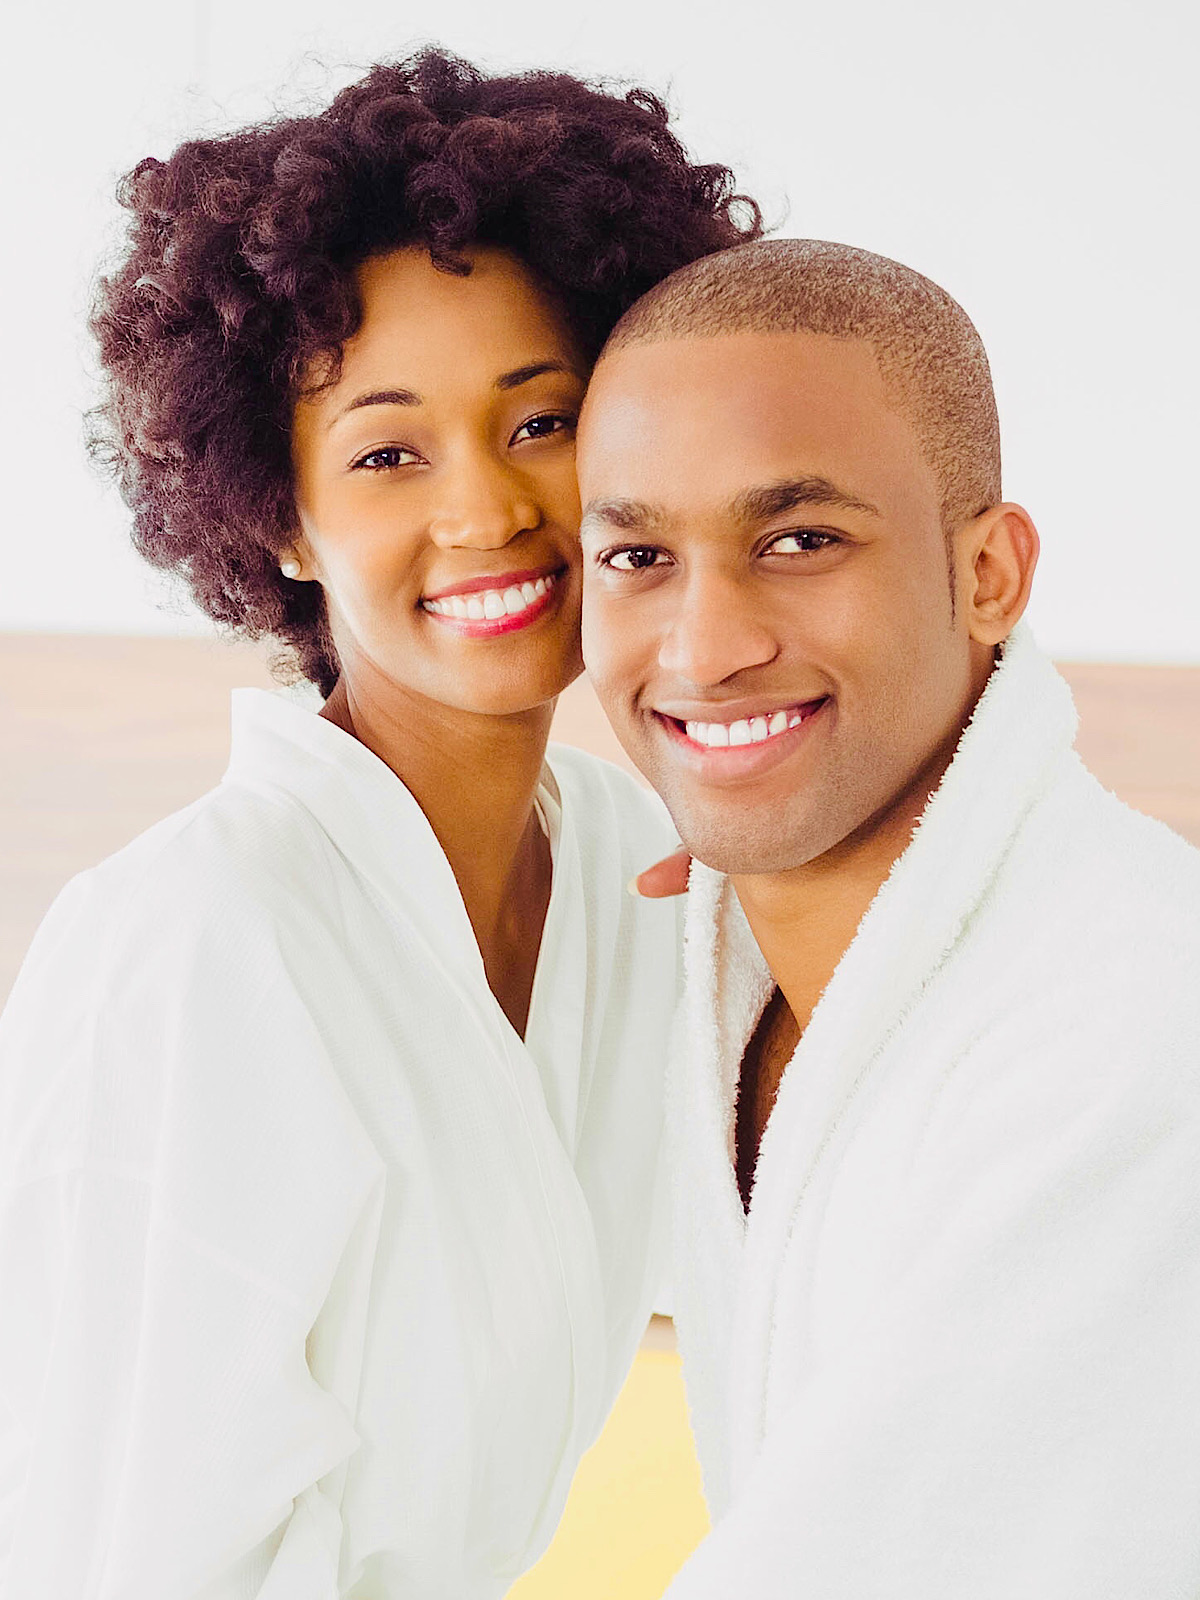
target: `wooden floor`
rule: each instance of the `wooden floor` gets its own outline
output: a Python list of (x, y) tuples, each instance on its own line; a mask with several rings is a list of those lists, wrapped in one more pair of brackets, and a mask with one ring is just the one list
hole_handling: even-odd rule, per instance
[[(0, 1002), (6, 995), (28, 941), (54, 894), (72, 874), (123, 845), (149, 824), (196, 797), (220, 778), (228, 748), (228, 696), (232, 686), (272, 684), (262, 654), (249, 648), (192, 639), (0, 634)], [(1081, 713), (1080, 749), (1103, 781), (1132, 805), (1157, 816), (1200, 845), (1200, 668), (1064, 665)], [(562, 696), (555, 736), (628, 765), (583, 680)]]

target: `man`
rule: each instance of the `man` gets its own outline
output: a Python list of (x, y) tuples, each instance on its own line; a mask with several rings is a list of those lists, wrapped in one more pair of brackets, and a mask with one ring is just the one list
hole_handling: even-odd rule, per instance
[[(972, 324), (946, 293), (901, 265), (839, 245), (782, 240), (738, 248), (683, 269), (640, 302), (611, 336), (590, 388), (578, 442), (584, 504), (585, 658), (624, 745), (665, 799), (694, 858), (688, 910), (687, 991), (672, 1078), (677, 1324), (714, 1529), (670, 1589), (675, 1598), (806, 1596), (816, 1600), (1160, 1600), (1200, 1594), (1200, 852), (1104, 792), (1071, 750), (1077, 721), (1068, 689), (1021, 624), (1039, 545), (1029, 514), (1001, 497), (998, 431), (986, 356)], [(1143, 533), (1129, 530), (1129, 559), (1146, 559)]]

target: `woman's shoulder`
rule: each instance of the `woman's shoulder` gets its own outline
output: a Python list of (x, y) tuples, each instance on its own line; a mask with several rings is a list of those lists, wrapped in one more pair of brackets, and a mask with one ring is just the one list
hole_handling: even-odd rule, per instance
[(211, 912), (257, 914), (298, 892), (310, 896), (319, 885), (320, 862), (328, 855), (321, 830), (312, 815), (290, 796), (226, 782), (151, 827), (95, 866), (79, 874), (63, 891), (77, 916), (84, 915), (113, 935), (167, 918), (173, 927)]
[(672, 1008), (679, 980), (678, 963), (686, 898), (679, 896), (647, 901), (625, 891), (632, 878), (679, 848), (679, 837), (663, 802), (629, 773), (610, 763), (574, 747), (554, 746), (550, 753), (550, 764), (561, 791), (564, 820), (569, 819), (593, 925), (608, 928), (618, 947), (637, 952), (637, 963), (644, 981), (667, 997), (668, 1012)]
[(552, 743), (547, 752), (548, 763), (563, 793), (563, 803), (574, 810), (576, 825), (585, 820), (600, 844), (621, 842), (641, 854), (645, 845), (666, 853), (678, 847), (678, 836), (663, 801), (641, 781), (613, 763), (574, 746)]
[(322, 874), (330, 872), (317, 823), (304, 809), (288, 799), (223, 785), (154, 825), (117, 852), (71, 879), (57, 895), (33, 938), (0, 1023), (0, 1054), (18, 1038), (80, 1037), (102, 1021), (109, 1029), (123, 1016), (205, 1005), (212, 997), (204, 976), (223, 972), (225, 983), (252, 982), (258, 965), (277, 963), (281, 945), (295, 941), (283, 931), (304, 922), (303, 908), (319, 898)]
[(100, 1146), (118, 1151), (127, 1168), (150, 1171), (155, 1141), (180, 1105), (193, 1104), (195, 1126), (226, 1113), (268, 1139), (272, 1106), (315, 1107), (328, 1123), (338, 1099), (309, 1003), (325, 946), (313, 933), (311, 880), (326, 872), (314, 821), (299, 807), (265, 796), (219, 789), (147, 830), (118, 853), (72, 879), (59, 894), (34, 938), (0, 1020), (0, 1138), (10, 1169), (50, 1170), (56, 1162), (90, 1160)]

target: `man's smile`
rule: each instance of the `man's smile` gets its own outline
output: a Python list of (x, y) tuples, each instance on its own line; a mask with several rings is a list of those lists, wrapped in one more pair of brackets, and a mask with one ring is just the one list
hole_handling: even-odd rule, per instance
[[(654, 708), (649, 715), (663, 733), (674, 757), (705, 782), (739, 781), (758, 776), (791, 755), (808, 733), (811, 724), (831, 701), (829, 695), (808, 700), (772, 705), (707, 707), (675, 705), (673, 711), (694, 713), (681, 715)], [(707, 716), (695, 714), (707, 710)]]

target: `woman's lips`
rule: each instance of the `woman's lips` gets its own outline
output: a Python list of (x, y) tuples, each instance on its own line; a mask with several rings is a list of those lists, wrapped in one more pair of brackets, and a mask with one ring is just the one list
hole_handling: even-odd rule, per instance
[(448, 585), (438, 590), (429, 592), (422, 596), (423, 601), (441, 600), (456, 595), (467, 596), (473, 593), (483, 593), (493, 590), (503, 591), (510, 586), (519, 586), (526, 582), (535, 583), (540, 578), (560, 577), (566, 569), (562, 563), (558, 565), (544, 564), (536, 568), (515, 570), (504, 574), (483, 575)]
[(553, 602), (562, 574), (552, 573), (510, 574), (499, 580), (474, 580), (456, 589), (422, 599), (421, 608), (436, 622), (468, 637), (495, 637), (525, 628), (546, 612)]

